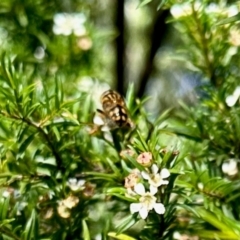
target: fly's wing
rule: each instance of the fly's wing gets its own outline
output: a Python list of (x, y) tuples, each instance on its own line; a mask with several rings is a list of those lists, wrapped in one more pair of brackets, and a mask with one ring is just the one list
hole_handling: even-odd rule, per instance
[(130, 127), (130, 128), (134, 127), (134, 125), (128, 114), (126, 105), (123, 97), (117, 92), (110, 89), (110, 90), (105, 91), (101, 96), (101, 98), (102, 110), (97, 109), (97, 112), (95, 117), (93, 120), (94, 124), (101, 126), (101, 130), (103, 131), (107, 131), (112, 130), (116, 128), (123, 127)]
[(93, 119), (93, 123), (99, 126), (100, 126), (101, 130), (103, 131), (107, 131), (112, 130), (116, 128), (118, 128), (118, 126), (116, 122), (115, 122), (110, 118), (101, 110), (97, 109), (97, 111)]

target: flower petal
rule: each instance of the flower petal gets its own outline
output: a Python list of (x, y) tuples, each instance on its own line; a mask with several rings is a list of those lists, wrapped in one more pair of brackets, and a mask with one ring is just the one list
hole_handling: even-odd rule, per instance
[(223, 163), (222, 167), (222, 171), (226, 174), (229, 174), (227, 175), (232, 176), (238, 173), (237, 161), (234, 159), (229, 159), (229, 161), (224, 163)]
[(158, 189), (158, 188), (152, 185), (150, 185), (150, 192), (153, 196), (154, 195), (157, 193)]
[(166, 185), (170, 182), (168, 180), (161, 180), (160, 185)]
[(160, 173), (160, 174), (162, 178), (166, 178), (170, 176), (170, 173), (168, 169), (164, 168), (163, 168)]
[(142, 206), (142, 204), (140, 203), (133, 203), (131, 204), (130, 205), (130, 211), (132, 214), (136, 212), (139, 212)]
[(236, 96), (234, 97), (239, 98), (240, 96), (240, 86), (238, 86), (235, 90), (233, 94), (233, 96)]
[(93, 123), (97, 125), (104, 125), (104, 121), (102, 117), (96, 114), (93, 119)]
[(154, 210), (159, 214), (164, 214), (165, 212), (165, 208), (163, 204), (161, 203), (156, 203), (154, 206)]
[(226, 104), (230, 107), (234, 106), (236, 103), (238, 99), (236, 96), (232, 95), (231, 95), (227, 97), (225, 101), (226, 101)]
[(137, 183), (134, 187), (134, 189), (137, 194), (141, 195), (145, 194), (145, 189), (143, 184), (141, 183)]
[(159, 169), (157, 165), (155, 164), (153, 164), (151, 168), (153, 174), (156, 174), (157, 173)]
[(146, 219), (146, 218), (148, 215), (148, 210), (147, 209), (143, 207), (143, 208), (140, 209), (139, 213), (142, 219)]
[(144, 179), (149, 180), (150, 178), (149, 174), (145, 171), (142, 171), (141, 174)]
[(152, 178), (148, 180), (150, 181), (148, 181), (150, 185), (152, 185), (156, 187), (160, 186), (162, 180), (162, 176), (161, 178), (160, 174), (155, 174), (155, 175), (151, 177)]

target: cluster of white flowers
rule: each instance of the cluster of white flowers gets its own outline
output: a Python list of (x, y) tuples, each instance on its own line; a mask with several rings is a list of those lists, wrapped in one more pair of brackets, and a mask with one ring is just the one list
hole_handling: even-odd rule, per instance
[[(153, 164), (149, 167), (145, 167), (146, 171), (140, 171), (136, 169), (133, 170), (128, 177), (125, 178), (125, 186), (127, 190), (128, 195), (135, 198), (138, 202), (130, 203), (130, 211), (132, 214), (138, 212), (142, 219), (146, 219), (148, 215), (149, 211), (154, 209), (156, 213), (161, 214), (165, 214), (165, 207), (161, 202), (157, 202), (157, 198), (156, 194), (158, 193), (159, 187), (163, 185), (168, 185), (169, 181), (165, 179), (171, 175), (168, 169), (164, 168), (160, 170), (156, 164)], [(143, 158), (144, 160), (144, 164), (141, 164), (146, 166), (148, 161), (149, 165), (152, 160), (152, 154), (147, 152), (139, 155), (137, 161), (142, 163)], [(149, 191), (145, 189), (146, 185)]]
[(54, 34), (59, 35), (63, 35), (67, 36), (73, 33), (76, 36), (82, 36), (86, 34), (86, 29), (84, 25), (84, 24), (86, 20), (86, 16), (82, 13), (58, 13), (54, 15), (53, 22), (54, 20), (53, 30)]
[(229, 7), (225, 5), (220, 6), (219, 4), (213, 3), (209, 4), (208, 6), (204, 6), (204, 4), (200, 1), (196, 1), (193, 3), (189, 2), (179, 3), (173, 5), (170, 10), (173, 17), (176, 19), (183, 17), (185, 17), (190, 15), (193, 13), (193, 9), (198, 12), (203, 10), (208, 14), (220, 14), (230, 17), (234, 16), (238, 14), (238, 9), (237, 5), (232, 5)]
[[(185, 17), (191, 15), (193, 11), (192, 6), (190, 2), (186, 2), (188, 3), (178, 4), (173, 5), (171, 9), (170, 10), (173, 17), (177, 19), (183, 17)], [(201, 6), (201, 3), (197, 1), (197, 2), (194, 3), (194, 8), (197, 12)]]

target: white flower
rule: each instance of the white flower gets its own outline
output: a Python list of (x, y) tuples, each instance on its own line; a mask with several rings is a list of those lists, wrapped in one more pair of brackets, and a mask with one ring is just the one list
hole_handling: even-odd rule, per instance
[(72, 14), (66, 13), (58, 13), (54, 15), (54, 21), (53, 30), (54, 34), (59, 35), (61, 34), (67, 36), (71, 34), (72, 33), (77, 36), (81, 36), (86, 34), (86, 30), (84, 25), (83, 24), (85, 23), (86, 19), (85, 15), (82, 13), (70, 13)]
[(82, 179), (78, 180), (75, 178), (70, 178), (67, 183), (71, 190), (73, 191), (77, 191), (84, 188), (85, 187), (84, 185), (86, 181)]
[(88, 76), (85, 76), (78, 79), (77, 86), (78, 89), (81, 89), (82, 92), (86, 92), (88, 95), (92, 100), (96, 108), (101, 108), (102, 105), (101, 104), (99, 100), (103, 92), (109, 89), (110, 88), (109, 84), (100, 82)]
[(231, 5), (228, 9), (227, 7), (227, 11), (228, 17), (232, 17), (237, 15), (239, 12), (238, 6), (236, 5)]
[(233, 94), (228, 96), (226, 99), (226, 104), (230, 107), (234, 106), (239, 98), (240, 96), (240, 86), (238, 86), (235, 90)]
[(141, 196), (139, 199), (139, 203), (132, 203), (130, 206), (130, 210), (132, 214), (138, 212), (139, 212), (140, 215), (142, 219), (146, 219), (147, 215), (148, 217), (148, 212), (153, 209), (159, 214), (164, 214), (165, 212), (165, 208), (163, 204), (161, 203), (156, 203), (157, 198), (156, 198), (152, 192), (146, 192), (144, 187), (142, 183), (139, 183), (135, 185), (134, 189), (137, 194)]
[(63, 206), (64, 204), (67, 208), (71, 209), (77, 205), (79, 201), (79, 198), (75, 196), (70, 195), (72, 196), (68, 196), (66, 199), (62, 200)]
[[(177, 4), (173, 5), (171, 9), (170, 10), (171, 13), (174, 18), (177, 19), (183, 17), (185, 17), (191, 15), (193, 11), (192, 7), (190, 3), (185, 3), (181, 4)], [(195, 11), (199, 11), (200, 7), (201, 7), (201, 3), (198, 1), (197, 0), (194, 4), (194, 7)]]
[(214, 3), (210, 3), (207, 7), (206, 5), (205, 12), (208, 14), (217, 14), (215, 13), (219, 14), (223, 12), (223, 10), (219, 5), (219, 4)]
[(192, 236), (185, 234), (181, 234), (178, 232), (174, 232), (173, 237), (174, 239), (179, 240), (199, 240), (199, 237), (197, 236)]
[(10, 196), (10, 192), (8, 190), (4, 190), (6, 191), (3, 191), (2, 195), (4, 198), (8, 198)]
[(238, 173), (237, 160), (235, 159), (229, 159), (229, 161), (224, 163), (223, 163), (222, 167), (222, 171), (226, 174), (230, 176), (233, 176), (237, 174)]
[(160, 173), (158, 173), (159, 169), (157, 165), (155, 164), (153, 164), (151, 168), (152, 172), (153, 173), (149, 173), (144, 171), (141, 173), (143, 178), (147, 180), (149, 180), (148, 181), (150, 185), (150, 191), (155, 194), (157, 191), (159, 186), (163, 185), (167, 185), (169, 182), (168, 180), (164, 180), (164, 179), (169, 177), (170, 175), (169, 169), (163, 168)]
[(204, 184), (201, 182), (200, 181), (197, 185), (200, 190), (203, 190), (204, 188)]
[(183, 4), (185, 5), (181, 4), (183, 5), (177, 4), (175, 4), (175, 6), (174, 4), (170, 10), (171, 13), (173, 17), (177, 19), (178, 18), (189, 15), (191, 15), (192, 11), (190, 4)]

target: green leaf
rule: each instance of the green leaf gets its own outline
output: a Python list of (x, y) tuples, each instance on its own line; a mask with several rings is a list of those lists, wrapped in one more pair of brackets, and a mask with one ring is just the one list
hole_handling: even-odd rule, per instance
[(169, 1), (167, 0), (162, 0), (159, 5), (158, 4), (157, 10), (160, 10), (164, 4), (165, 4)]
[(206, 230), (202, 230), (200, 231), (194, 231), (194, 234), (201, 238), (206, 239), (213, 239), (213, 235), (214, 237), (214, 239), (218, 239), (231, 240), (239, 240), (240, 238), (240, 236), (238, 236), (231, 233), (233, 232), (223, 232)]
[(3, 221), (7, 218), (7, 214), (9, 209), (9, 203), (10, 199), (8, 196), (7, 198), (3, 197), (0, 199), (0, 220)]
[(56, 137), (56, 140), (58, 143), (61, 139), (61, 137), (57, 127), (55, 126), (53, 126), (52, 129)]
[(125, 240), (136, 240), (136, 238), (131, 237), (125, 234), (118, 234), (114, 232), (110, 232), (109, 231), (108, 236), (114, 238), (114, 239)]
[(68, 100), (64, 102), (63, 103), (62, 101), (61, 108), (66, 108), (75, 104), (78, 102), (80, 102), (78, 101), (82, 99), (80, 98), (75, 98), (77, 99)]
[(168, 109), (162, 113), (161, 114), (154, 123), (154, 126), (158, 126), (159, 125), (168, 118), (169, 118), (170, 112), (174, 109), (171, 108), (169, 109)]
[(64, 99), (64, 94), (63, 83), (64, 82), (60, 81), (60, 90), (61, 88), (60, 93), (60, 99), (61, 105), (63, 103)]
[(140, 132), (139, 131), (138, 129), (137, 132), (139, 139), (135, 138), (134, 137), (134, 141), (136, 145), (141, 151), (146, 152), (144, 151), (149, 151), (149, 149), (147, 145)]
[(14, 91), (16, 88), (16, 86), (12, 75), (10, 71), (9, 70), (10, 66), (11, 67), (13, 68), (13, 64), (12, 66), (10, 59), (5, 59), (7, 62), (8, 66), (7, 67), (3, 58), (2, 61), (2, 65), (5, 71), (5, 75), (6, 74), (9, 85)]
[(91, 109), (92, 103), (92, 99), (91, 95), (86, 95), (84, 100), (81, 101), (83, 101), (80, 106), (81, 108), (81, 116), (80, 120), (86, 122), (84, 121), (88, 121), (90, 114), (89, 110)]
[(25, 152), (30, 143), (32, 142), (34, 138), (36, 133), (34, 133), (32, 134), (26, 138), (22, 144), (20, 146), (19, 151), (19, 155), (20, 155)]
[(21, 128), (22, 127), (19, 132), (17, 137), (17, 141), (20, 142), (22, 142), (24, 138), (27, 134), (29, 129), (29, 126), (25, 126), (24, 124), (21, 124)]
[(39, 239), (38, 234), (38, 221), (37, 214), (35, 210), (36, 209), (33, 209), (30, 217), (26, 225), (23, 235), (23, 239), (26, 240), (32, 240)]
[(120, 232), (124, 232), (134, 225), (136, 223), (136, 219), (132, 216), (134, 215), (129, 214), (131, 215), (129, 215), (122, 219), (120, 224), (116, 227), (118, 231), (117, 230), (117, 234), (122, 233)]
[(14, 101), (14, 98), (12, 94), (9, 89), (10, 88), (7, 89), (3, 87), (2, 88), (1, 86), (0, 91), (6, 98), (8, 100), (12, 102)]
[(60, 105), (59, 96), (59, 91), (58, 80), (59, 79), (55, 78), (55, 95), (54, 93), (55, 99), (55, 108), (58, 109), (59, 109)]
[(46, 105), (47, 112), (50, 116), (51, 112), (50, 105), (50, 98), (47, 91), (47, 87), (43, 85), (44, 94), (46, 99), (44, 103), (42, 103), (45, 107)]
[(33, 112), (39, 108), (41, 104), (39, 103), (34, 103), (28, 110), (26, 117), (30, 117)]
[(218, 21), (216, 25), (221, 25), (228, 24), (233, 22), (240, 21), (240, 13), (237, 14), (231, 17)]
[(113, 193), (109, 192), (106, 194), (113, 196), (114, 196), (125, 201), (133, 203), (131, 202), (137, 202), (136, 199), (131, 199), (133, 198), (126, 197), (121, 194), (116, 193), (112, 192)]
[(106, 191), (107, 194), (112, 193), (125, 194), (126, 193), (126, 189), (123, 187), (110, 187), (112, 188), (108, 188)]
[(180, 204), (179, 206), (185, 209), (190, 212), (194, 213), (197, 217), (200, 217), (200, 213), (199, 215), (198, 210), (192, 207), (185, 204)]
[(7, 225), (10, 226), (8, 225), (17, 219), (14, 218), (10, 218), (12, 219), (4, 219), (1, 224), (1, 226)]
[(131, 83), (128, 88), (126, 95), (126, 103), (127, 107), (130, 111), (131, 112), (132, 112), (134, 105), (135, 100), (134, 89), (134, 85), (135, 84)]
[(0, 173), (0, 178), (5, 178), (12, 177), (14, 175), (10, 173)]
[(127, 155), (126, 157), (132, 164), (134, 166), (141, 171), (145, 171), (145, 170), (144, 166), (143, 166), (136, 161), (136, 159), (131, 156)]
[(68, 147), (72, 147), (75, 146), (76, 142), (75, 144), (75, 141), (71, 141), (67, 142), (64, 144), (59, 148), (59, 152), (66, 151), (68, 149), (70, 148)]
[(119, 175), (120, 171), (119, 173), (119, 169), (114, 163), (111, 159), (108, 158), (106, 159), (110, 167), (115, 174)]
[(88, 226), (85, 220), (82, 220), (83, 234), (83, 239), (86, 240), (91, 240), (90, 232), (89, 231)]
[(180, 128), (176, 128), (172, 127), (173, 128), (166, 128), (165, 130), (169, 131), (170, 132), (175, 133), (177, 135), (182, 136), (188, 139), (193, 140), (197, 142), (202, 142), (202, 138), (198, 135), (195, 133), (197, 133), (197, 129), (191, 129), (190, 127), (188, 128), (181, 127), (181, 130)]
[(223, 232), (227, 233), (233, 237), (234, 238), (238, 236), (234, 233), (234, 229), (227, 225), (223, 218), (226, 218), (222, 215), (223, 216), (219, 216), (219, 212), (218, 215), (214, 214), (207, 210), (202, 208), (196, 208), (196, 210), (198, 214), (202, 219), (211, 224), (215, 227)]
[(152, 1), (153, 0), (145, 0), (141, 1), (141, 2), (138, 6), (138, 8), (142, 7), (146, 5)]
[(108, 181), (116, 181), (117, 179), (117, 178), (116, 174), (108, 174), (96, 172), (85, 172), (84, 174), (88, 176), (92, 176), (92, 179), (100, 179)]
[(195, 188), (194, 187), (194, 185), (193, 184), (186, 181), (184, 181), (177, 179), (175, 183), (176, 185), (182, 188), (189, 189)]

